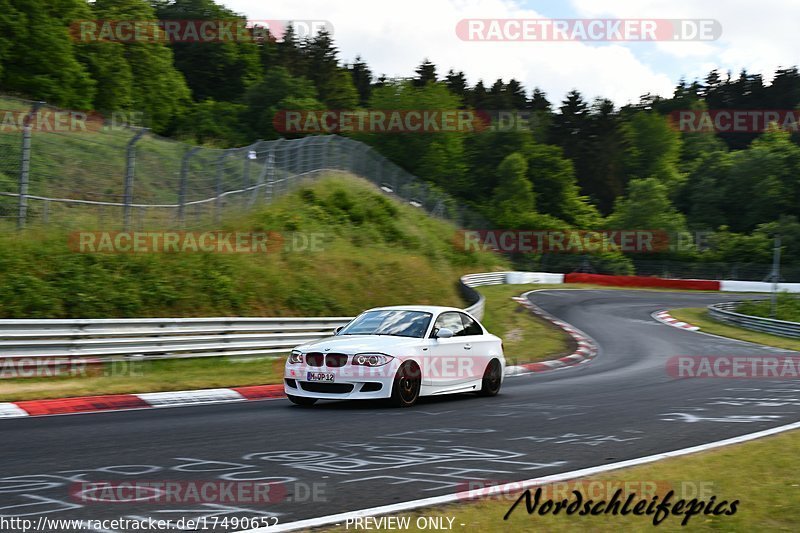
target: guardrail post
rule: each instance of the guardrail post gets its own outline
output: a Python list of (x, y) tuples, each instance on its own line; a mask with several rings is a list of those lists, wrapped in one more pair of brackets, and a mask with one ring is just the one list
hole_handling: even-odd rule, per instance
[(322, 149), (322, 167), (327, 170), (331, 169), (330, 164), (330, 150), (331, 152), (330, 144), (333, 137), (332, 135), (326, 135), (323, 142)]
[(185, 153), (182, 159), (179, 183), (179, 196), (178, 201), (179, 205), (178, 212), (178, 219), (181, 226), (185, 226), (185, 213), (186, 197), (189, 167), (189, 161), (194, 154), (201, 148), (199, 147), (193, 147)]
[(250, 174), (250, 170), (251, 160), (257, 160), (257, 151), (253, 148), (257, 146), (263, 141), (259, 140), (257, 142), (246, 148), (245, 154), (245, 158), (243, 172), (243, 180), (245, 190), (251, 186)]
[(215, 223), (219, 223), (221, 217), (222, 201), (222, 184), (224, 169), (224, 161), (228, 154), (227, 150), (222, 152), (222, 153), (217, 160), (216, 165), (215, 190), (215, 200), (214, 217)]
[(135, 145), (147, 131), (147, 128), (141, 128), (128, 143), (126, 149), (126, 170), (124, 186), (124, 195), (123, 226), (126, 231), (130, 228), (131, 211), (133, 196), (133, 191), (135, 167)]
[[(396, 166), (393, 166), (393, 177), (391, 182), (392, 184), (392, 188), (398, 196), (400, 196), (399, 192), (400, 188), (400, 179), (399, 181), (400, 168)], [(402, 197), (405, 198), (405, 196)]]
[(26, 222), (27, 216), (30, 163), (32, 124), (32, 120), (44, 102), (35, 102), (24, 120), (22, 135), (22, 142), (20, 172), (19, 177), (18, 216), (18, 229), (24, 229)]
[(279, 144), (283, 141), (279, 138), (275, 143), (269, 152), (265, 164), (266, 176), (267, 180), (265, 188), (265, 200), (268, 204), (273, 198), (273, 191), (276, 172), (275, 157), (275, 153)]
[(771, 275), (772, 279), (771, 302), (771, 318), (776, 319), (777, 317), (777, 300), (778, 284), (780, 280), (780, 267), (781, 245), (781, 238), (780, 234), (776, 234), (775, 236), (773, 258), (773, 263)]
[(349, 152), (349, 167), (347, 170), (352, 173), (357, 174), (356, 170), (357, 160), (357, 146), (350, 143), (353, 142), (349, 139), (347, 139), (347, 143)]
[(299, 141), (298, 150), (298, 163), (299, 165), (297, 174), (301, 174), (305, 173), (307, 169), (306, 165), (306, 161), (308, 158), (308, 151), (306, 148), (306, 140), (310, 137), (304, 137)]

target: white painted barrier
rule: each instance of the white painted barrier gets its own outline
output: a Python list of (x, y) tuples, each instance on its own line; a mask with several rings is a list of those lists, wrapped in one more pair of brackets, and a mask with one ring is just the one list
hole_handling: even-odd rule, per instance
[[(771, 292), (773, 284), (768, 282), (744, 281), (736, 281), (722, 280), (720, 283), (720, 290), (724, 292)], [(786, 291), (793, 293), (800, 293), (800, 283), (778, 283), (778, 292)]]
[(564, 274), (556, 273), (534, 272), (521, 272), (518, 271), (506, 273), (505, 284), (564, 284)]

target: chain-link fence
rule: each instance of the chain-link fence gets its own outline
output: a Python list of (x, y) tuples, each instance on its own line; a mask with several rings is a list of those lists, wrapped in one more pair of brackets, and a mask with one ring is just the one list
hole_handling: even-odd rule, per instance
[(270, 201), (311, 178), (330, 173), (349, 173), (368, 179), (385, 192), (429, 213), (467, 227), (484, 223), (472, 210), (460, 208), (452, 198), (402, 169), (365, 144), (335, 135), (313, 136), (292, 140), (259, 141), (242, 148), (220, 149), (191, 145), (154, 135), (143, 129), (119, 126), (67, 113), (40, 103), (3, 97), (0, 100), (4, 121), (0, 121), (0, 227), (4, 229), (37, 225), (57, 225), (77, 228), (130, 229), (198, 226), (220, 221), (229, 213), (238, 213)]

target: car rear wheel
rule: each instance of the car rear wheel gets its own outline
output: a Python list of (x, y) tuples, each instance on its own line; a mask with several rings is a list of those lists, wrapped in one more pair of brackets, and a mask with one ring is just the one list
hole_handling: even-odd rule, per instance
[(482, 387), (478, 394), (482, 396), (494, 396), (499, 392), (502, 381), (502, 369), (498, 360), (494, 359), (486, 367), (482, 380)]
[(391, 404), (397, 407), (409, 407), (415, 404), (418, 400), (421, 386), (421, 376), (419, 367), (413, 363), (406, 363), (397, 370), (393, 385), (391, 399)]
[(287, 395), (288, 399), (293, 403), (297, 405), (302, 406), (308, 407), (313, 406), (317, 402), (317, 398), (312, 398), (296, 396), (292, 395)]

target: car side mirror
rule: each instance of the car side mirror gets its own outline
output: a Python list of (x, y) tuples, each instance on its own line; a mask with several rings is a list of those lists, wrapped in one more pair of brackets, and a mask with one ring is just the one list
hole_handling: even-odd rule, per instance
[(336, 327), (333, 332), (335, 334), (333, 335), (338, 335), (341, 330), (342, 330), (344, 326), (338, 326), (340, 327)]
[(437, 339), (438, 338), (450, 338), (454, 336), (454, 332), (450, 329), (448, 328), (439, 328), (435, 335)]

